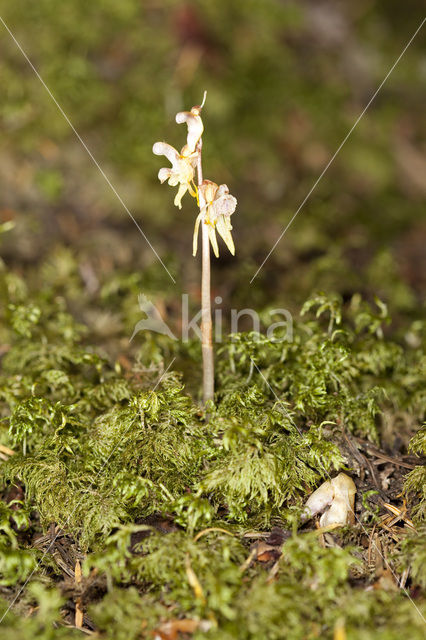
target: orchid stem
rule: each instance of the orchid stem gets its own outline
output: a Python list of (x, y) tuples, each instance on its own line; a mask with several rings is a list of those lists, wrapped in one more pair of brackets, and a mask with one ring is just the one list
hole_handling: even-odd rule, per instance
[[(211, 291), (210, 274), (210, 244), (208, 232), (208, 228), (204, 221), (206, 214), (206, 204), (203, 193), (203, 189), (198, 188), (200, 212), (204, 211), (201, 222), (202, 232), (202, 267), (201, 290), (201, 327), (202, 349), (203, 373), (203, 400), (204, 404), (213, 399), (214, 395), (214, 359), (212, 339)], [(198, 179), (198, 187), (201, 187), (203, 182), (202, 161), (202, 140), (200, 139), (198, 146), (197, 173)]]

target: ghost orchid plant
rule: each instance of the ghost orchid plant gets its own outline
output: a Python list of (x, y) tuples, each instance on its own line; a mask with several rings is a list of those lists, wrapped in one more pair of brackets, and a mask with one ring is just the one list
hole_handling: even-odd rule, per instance
[(189, 111), (180, 112), (176, 116), (177, 124), (187, 124), (187, 140), (180, 152), (165, 142), (156, 142), (153, 146), (153, 154), (164, 155), (173, 166), (159, 169), (158, 177), (161, 183), (167, 181), (170, 186), (179, 187), (174, 200), (175, 207), (182, 208), (182, 198), (187, 192), (196, 199), (199, 209), (195, 223), (193, 241), (193, 256), (197, 254), (199, 228), (202, 227), (202, 266), (201, 289), (201, 328), (203, 371), (203, 397), (204, 403), (214, 398), (214, 359), (212, 339), (211, 292), (210, 275), (210, 243), (216, 257), (220, 256), (216, 233), (222, 238), (232, 255), (236, 254), (231, 232), (232, 228), (230, 217), (236, 209), (237, 201), (235, 197), (229, 194), (229, 190), (226, 184), (219, 185), (203, 178), (202, 159), (202, 136), (204, 129), (201, 113), (206, 97), (205, 93), (201, 106), (195, 106)]

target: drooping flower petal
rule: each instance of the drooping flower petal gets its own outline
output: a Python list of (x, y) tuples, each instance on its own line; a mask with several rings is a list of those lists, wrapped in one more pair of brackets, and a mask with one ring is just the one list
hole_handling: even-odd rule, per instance
[(201, 213), (197, 216), (194, 228), (193, 241), (193, 256), (195, 257), (197, 253), (198, 237), (199, 226), (204, 214), (203, 212), (199, 212)]
[(217, 231), (224, 241), (231, 254), (235, 256), (235, 247), (231, 233), (232, 227), (229, 216), (220, 215), (217, 220), (216, 227)]
[(170, 168), (161, 168), (158, 173), (158, 179), (159, 179), (161, 183), (163, 183), (170, 178), (172, 171)]
[(200, 107), (194, 106), (190, 112), (184, 111), (176, 114), (176, 122), (179, 124), (186, 123), (188, 128), (187, 141), (187, 145), (191, 154), (195, 151), (197, 144), (201, 137), (204, 129), (203, 123), (200, 114)]
[(181, 201), (183, 196), (184, 196), (188, 189), (188, 184), (186, 183), (180, 183), (178, 191), (174, 199), (174, 205), (181, 209), (182, 207)]
[(219, 257), (219, 250), (217, 242), (216, 234), (214, 226), (208, 223), (204, 222), (204, 224), (207, 224), (208, 228), (208, 233), (210, 242), (212, 246), (213, 251), (216, 257)]
[(153, 146), (152, 150), (155, 155), (164, 155), (170, 162), (174, 166), (178, 164), (179, 158), (179, 154), (177, 150), (166, 142), (156, 142)]

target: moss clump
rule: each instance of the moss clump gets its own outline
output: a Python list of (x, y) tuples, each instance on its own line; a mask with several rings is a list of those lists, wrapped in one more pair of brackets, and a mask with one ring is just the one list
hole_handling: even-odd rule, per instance
[(29, 527), (29, 514), (25, 509), (19, 508), (17, 502), (12, 502), (8, 507), (4, 502), (0, 502), (0, 569), (1, 583), (4, 585), (13, 585), (26, 579), (30, 572), (36, 568), (36, 559), (37, 555), (35, 550), (29, 550), (21, 548), (19, 538), (16, 529), (24, 529)]
[[(415, 494), (418, 498), (418, 502), (413, 510), (413, 514), (418, 523), (426, 521), (426, 465), (418, 465), (407, 475), (404, 486), (405, 490), (409, 494)], [(409, 450), (422, 457), (426, 457), (426, 424), (424, 424), (414, 436), (409, 444)]]
[(293, 420), (299, 425), (332, 421), (360, 436), (380, 441), (380, 415), (397, 406), (399, 411), (405, 411), (415, 418), (425, 414), (426, 405), (422, 387), (421, 363), (424, 356), (421, 347), (404, 352), (401, 345), (384, 337), (384, 328), (390, 321), (385, 304), (378, 301), (372, 306), (356, 295), (345, 309), (339, 296), (320, 293), (308, 300), (302, 310), (302, 316), (307, 316), (307, 320), (293, 322), (291, 342), (286, 339), (288, 326), (272, 338), (254, 332), (236, 335), (220, 349), (221, 357), (219, 362), (220, 396), (225, 403), (230, 390), (237, 389), (243, 394), (249, 380), (257, 383), (267, 397), (274, 398), (283, 407), (291, 407)]
[(336, 446), (323, 437), (321, 427), (312, 425), (302, 431), (297, 425), (292, 415), (283, 404), (264, 394), (260, 388), (250, 384), (244, 389), (230, 393), (219, 406), (211, 420), (212, 431), (215, 447), (206, 470), (201, 477), (198, 490), (210, 496), (219, 507), (227, 504), (230, 520), (245, 521), (249, 517), (261, 517), (264, 526), (269, 524), (271, 515), (277, 515), (284, 505), (292, 504), (297, 496), (306, 492), (333, 470), (342, 467), (343, 460)]
[(0, 600), (0, 616), (2, 623), (0, 630), (0, 640), (7, 640), (12, 637), (16, 640), (28, 640), (32, 638), (39, 638), (43, 640), (75, 640), (82, 636), (79, 630), (62, 627), (60, 609), (64, 602), (58, 590), (54, 588), (47, 588), (40, 583), (34, 582), (28, 587), (27, 602), (34, 606), (34, 612), (32, 616), (24, 615), (10, 611), (7, 604), (4, 600)]

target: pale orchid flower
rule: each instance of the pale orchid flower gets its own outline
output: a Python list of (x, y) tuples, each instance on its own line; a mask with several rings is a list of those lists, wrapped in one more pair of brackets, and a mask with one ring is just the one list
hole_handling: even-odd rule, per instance
[(203, 133), (204, 127), (200, 114), (202, 107), (200, 106), (193, 106), (190, 112), (186, 111), (177, 113), (176, 118), (177, 124), (186, 123), (188, 128), (187, 141), (187, 146), (190, 153), (194, 153)]
[(188, 190), (193, 197), (197, 196), (196, 188), (193, 184), (195, 167), (197, 159), (197, 154), (190, 152), (187, 145), (184, 146), (180, 153), (173, 147), (167, 143), (163, 142), (156, 142), (153, 146), (153, 153), (156, 155), (165, 155), (172, 165), (172, 168), (161, 168), (158, 173), (158, 177), (161, 183), (167, 180), (169, 185), (174, 186), (180, 185), (174, 200), (174, 204), (180, 209), (182, 208), (181, 200)]
[(198, 236), (199, 226), (201, 221), (208, 226), (208, 231), (209, 237), (215, 256), (219, 257), (219, 252), (216, 235), (216, 230), (222, 238), (232, 255), (235, 255), (235, 248), (231, 233), (232, 229), (230, 217), (236, 208), (237, 202), (236, 198), (230, 194), (227, 185), (223, 184), (219, 186), (215, 183), (208, 180), (204, 180), (202, 185), (198, 188), (202, 191), (206, 204), (200, 212), (195, 222), (193, 241), (193, 255), (195, 256), (197, 252)]

